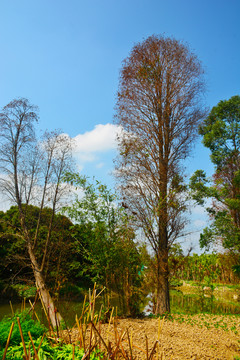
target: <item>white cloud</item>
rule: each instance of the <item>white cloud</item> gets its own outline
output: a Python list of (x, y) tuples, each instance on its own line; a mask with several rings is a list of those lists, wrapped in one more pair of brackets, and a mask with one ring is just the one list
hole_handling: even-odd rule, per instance
[(106, 153), (110, 151), (115, 150), (117, 146), (117, 140), (116, 142), (117, 135), (120, 131), (120, 127), (109, 123), (104, 125), (103, 124), (99, 124), (94, 127), (93, 130), (80, 134), (73, 138), (74, 149), (73, 150), (73, 154), (77, 162), (81, 167), (87, 163), (91, 163), (98, 160), (98, 164), (96, 167), (100, 169), (103, 165), (102, 156), (101, 154)]
[(109, 123), (105, 125), (101, 124), (96, 125), (93, 130), (85, 132), (84, 134), (80, 134), (73, 138), (75, 145), (75, 153), (90, 153), (103, 152), (115, 149), (116, 147), (116, 137), (119, 130), (119, 127), (113, 124)]

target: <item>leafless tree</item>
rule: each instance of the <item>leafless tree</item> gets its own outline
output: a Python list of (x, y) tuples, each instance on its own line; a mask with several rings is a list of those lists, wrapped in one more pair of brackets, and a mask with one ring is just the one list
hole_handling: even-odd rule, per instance
[(119, 156), (116, 161), (116, 175), (125, 205), (136, 218), (155, 254), (157, 260), (156, 313), (170, 312), (168, 273), (168, 253), (171, 245), (177, 237), (181, 235), (185, 222), (182, 215), (186, 209), (184, 198), (185, 188), (183, 184), (184, 171), (182, 161), (188, 156), (192, 144), (197, 135), (199, 122), (204, 118), (205, 110), (202, 105), (201, 98), (204, 88), (203, 70), (197, 58), (185, 44), (174, 39), (161, 36), (151, 36), (141, 43), (136, 44), (128, 57), (124, 60), (120, 74), (120, 79), (116, 112), (116, 123), (122, 127), (123, 131), (118, 137), (119, 151)]
[[(53, 326), (59, 325), (62, 316), (57, 312), (52, 299), (46, 286), (47, 272), (47, 267), (46, 265), (49, 261), (49, 250), (51, 239), (54, 218), (58, 205), (66, 190), (66, 185), (61, 184), (61, 179), (65, 171), (71, 171), (71, 142), (68, 136), (62, 134), (58, 131), (49, 133), (45, 133), (42, 140), (37, 142), (35, 135), (35, 124), (38, 120), (37, 108), (29, 103), (27, 99), (20, 98), (12, 101), (4, 107), (0, 115), (0, 171), (1, 175), (0, 182), (0, 187), (3, 193), (14, 203), (18, 205), (21, 227), (21, 232), (24, 239), (34, 275), (36, 285), (42, 299), (43, 303), (47, 310)], [(41, 221), (42, 211), (45, 206), (51, 207), (51, 214), (44, 246), (43, 251), (39, 252), (39, 229)], [(29, 204), (38, 205), (40, 209), (35, 233), (33, 234), (26, 221)]]

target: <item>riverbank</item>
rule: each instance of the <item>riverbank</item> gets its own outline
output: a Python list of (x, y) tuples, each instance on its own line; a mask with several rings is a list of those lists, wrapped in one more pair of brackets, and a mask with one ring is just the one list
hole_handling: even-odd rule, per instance
[[(148, 318), (140, 319), (121, 319), (115, 320), (115, 330), (113, 324), (101, 324), (100, 330), (102, 338), (107, 342), (107, 338), (112, 343), (113, 349), (117, 341), (116, 334), (116, 328), (119, 335), (125, 333), (122, 343), (125, 351), (129, 352), (129, 342), (127, 334), (127, 328), (132, 346), (133, 359), (140, 360), (146, 359), (146, 336), (148, 340), (148, 354), (153, 348), (156, 340), (159, 340), (159, 349), (155, 351), (159, 353), (160, 359), (173, 360), (205, 360), (210, 359), (227, 360), (240, 359), (240, 345), (239, 341), (240, 327), (240, 316), (226, 315), (222, 316), (218, 315), (198, 314), (200, 315), (175, 315), (166, 320), (152, 319)], [(74, 328), (68, 333), (64, 331), (64, 335), (68, 340), (70, 335), (72, 342), (79, 342), (79, 334), (78, 329)]]

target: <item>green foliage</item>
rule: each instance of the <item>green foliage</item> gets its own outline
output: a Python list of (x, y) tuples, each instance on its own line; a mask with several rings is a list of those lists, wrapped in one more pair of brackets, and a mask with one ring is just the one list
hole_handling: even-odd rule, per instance
[(228, 100), (220, 101), (217, 106), (213, 107), (209, 115), (203, 123), (203, 124), (200, 128), (200, 134), (203, 135), (203, 144), (211, 150), (211, 158), (212, 162), (220, 169), (228, 160), (237, 157), (240, 143), (240, 96), (234, 96)]
[[(213, 329), (213, 328), (217, 329), (221, 329), (227, 332), (230, 331), (237, 335), (238, 333), (236, 330), (236, 326), (238, 322), (238, 315), (216, 315), (204, 313), (203, 314), (195, 315), (189, 315), (191, 314), (183, 315), (185, 314), (178, 315), (174, 315), (172, 319), (180, 323), (184, 323), (188, 324), (192, 326), (197, 326), (201, 328)], [(233, 358), (235, 359), (237, 360), (237, 358)]]
[[(64, 345), (61, 347), (55, 348), (53, 360), (72, 360), (73, 356), (73, 346), (70, 344), (66, 344), (68, 345)], [(97, 350), (95, 350), (91, 352), (90, 356), (90, 360), (99, 360), (103, 358), (103, 356), (101, 352)], [(74, 358), (77, 359), (82, 359), (82, 358), (84, 354), (84, 350), (77, 347), (75, 347)]]
[[(14, 205), (5, 213), (0, 214), (2, 227), (0, 229), (0, 254), (3, 254), (4, 260), (0, 266), (0, 271), (1, 279), (7, 284), (9, 284), (9, 279), (13, 279), (13, 287), (17, 290), (19, 297), (32, 297), (35, 288), (29, 286), (35, 282), (31, 270), (31, 264), (28, 258), (25, 239), (22, 235), (19, 217), (19, 209)], [(73, 241), (71, 234), (71, 228), (73, 225), (69, 219), (65, 216), (57, 214), (54, 218), (52, 232), (52, 244), (49, 248), (47, 256), (48, 268), (47, 285), (51, 287), (54, 293), (59, 292), (59, 287), (69, 279), (69, 264), (71, 264), (71, 254), (75, 252)], [(45, 240), (51, 215), (51, 209), (45, 207), (42, 212), (39, 230), (38, 246), (35, 251), (39, 262), (41, 261), (45, 244)], [(23, 205), (23, 208), (26, 213), (26, 222), (32, 236), (34, 236), (37, 224), (40, 208), (31, 205), (27, 206)], [(81, 262), (81, 260), (78, 256), (78, 261)]]
[[(9, 332), (12, 322), (15, 323), (12, 334), (9, 347), (7, 353), (6, 360), (22, 360), (24, 355), (24, 350), (17, 321), (17, 317), (19, 317), (23, 334), (25, 344), (27, 349), (31, 346), (31, 354), (34, 354), (30, 340), (28, 334), (30, 332), (36, 349), (41, 342), (43, 334), (48, 330), (44, 326), (39, 323), (34, 321), (26, 312), (23, 312), (18, 314), (11, 318), (4, 318), (0, 323), (0, 358), (2, 358), (7, 340)], [(45, 360), (49, 359), (56, 360), (72, 360), (73, 356), (73, 346), (69, 344), (61, 344), (53, 347), (47, 338), (44, 338), (39, 349), (38, 354), (39, 360)], [(84, 354), (84, 350), (76, 346), (74, 351), (75, 359), (82, 359)], [(95, 350), (91, 353), (90, 360), (100, 360), (103, 356), (99, 350)]]
[[(72, 183), (81, 189), (82, 196), (74, 202), (73, 206), (65, 209), (69, 216), (74, 219), (75, 225), (64, 215), (55, 215), (52, 232), (52, 245), (49, 249), (47, 257), (48, 269), (47, 284), (51, 290), (52, 295), (57, 298), (61, 295), (77, 299), (81, 298), (81, 289), (92, 287), (95, 282), (99, 285), (117, 293), (124, 313), (129, 312), (136, 314), (144, 295), (142, 285), (144, 276), (139, 272), (143, 265), (142, 250), (136, 245), (134, 232), (123, 209), (118, 205), (116, 197), (106, 186), (95, 180), (92, 184), (77, 175), (72, 175)], [(35, 289), (32, 285), (34, 281), (30, 268), (30, 262), (26, 261), (27, 257), (26, 245), (20, 230), (19, 212), (17, 207), (13, 206), (5, 213), (0, 213), (1, 222), (0, 235), (0, 251), (3, 255), (4, 259), (0, 266), (0, 273), (2, 281), (0, 289), (4, 290), (10, 281), (11, 289), (15, 291), (15, 297), (19, 296), (27, 298), (35, 295)], [(41, 260), (51, 209), (43, 209), (39, 230), (38, 246), (36, 250), (37, 257)], [(39, 207), (31, 206), (25, 207), (23, 204), (23, 208), (26, 212), (26, 220), (28, 228), (32, 229), (33, 235), (36, 228), (39, 211)], [(69, 173), (66, 179), (71, 183), (71, 177)]]
[[(55, 353), (55, 349), (50, 345), (49, 341), (45, 338), (44, 338), (41, 344), (41, 346), (38, 352), (38, 354), (39, 360), (42, 360), (55, 359), (54, 355)], [(24, 350), (22, 342), (21, 341), (18, 345), (10, 346), (7, 351), (6, 360), (22, 360), (24, 355)], [(35, 347), (38, 348), (42, 338), (40, 337), (38, 338), (33, 340)], [(25, 343), (27, 350), (29, 347), (29, 343), (31, 347), (31, 343), (29, 339), (29, 337), (28, 339)], [(32, 348), (31, 353), (32, 356), (34, 353)]]
[(204, 204), (204, 200), (208, 193), (207, 194), (208, 189), (206, 185), (209, 181), (206, 176), (206, 173), (202, 170), (197, 170), (192, 176), (190, 179), (190, 188), (192, 191), (192, 197), (198, 204), (202, 205)]
[[(69, 344), (58, 345), (53, 347), (50, 343), (48, 339), (44, 338), (39, 349), (38, 354), (39, 360), (73, 360), (73, 345)], [(24, 355), (24, 350), (22, 342), (20, 344), (13, 346), (9, 346), (7, 353), (6, 360), (22, 360)], [(102, 353), (97, 350), (93, 350), (90, 356), (90, 360), (99, 360), (103, 358)], [(74, 350), (74, 358), (80, 360), (84, 354), (84, 350), (76, 346)], [(38, 347), (42, 338), (40, 337), (33, 340), (36, 349)], [(34, 354), (31, 344), (30, 340), (25, 342), (27, 350), (30, 344), (31, 350), (31, 354)], [(4, 350), (0, 351), (0, 356), (4, 355), (3, 354)]]
[(26, 298), (26, 299), (35, 297), (36, 293), (36, 288), (35, 286), (31, 286), (20, 284), (15, 284), (17, 285), (12, 285), (12, 287), (17, 293), (20, 298)]
[(233, 272), (239, 277), (240, 277), (240, 266), (238, 263), (237, 265), (233, 265), (232, 268)]
[(199, 131), (203, 138), (203, 144), (211, 150), (211, 159), (215, 167), (215, 173), (212, 181), (208, 180), (203, 170), (197, 170), (190, 180), (190, 185), (192, 198), (200, 205), (204, 205), (206, 199), (212, 199), (212, 205), (206, 209), (212, 221), (211, 226), (203, 230), (200, 240), (200, 246), (209, 249), (210, 245), (220, 239), (223, 246), (229, 250), (240, 252), (240, 172), (239, 168), (240, 160), (240, 96), (233, 96), (231, 99), (219, 102), (212, 110), (201, 126)]
[(5, 317), (0, 323), (0, 348), (4, 348), (6, 344), (8, 336), (12, 322), (16, 323), (15, 324), (13, 330), (12, 337), (11, 335), (10, 345), (17, 345), (21, 342), (21, 338), (20, 333), (17, 322), (17, 317), (19, 317), (23, 333), (24, 339), (28, 339), (28, 331), (30, 331), (33, 339), (37, 339), (38, 337), (42, 336), (46, 329), (43, 325), (33, 320), (30, 315), (28, 315), (26, 311), (21, 313), (17, 314), (13, 317)]
[[(59, 348), (55, 352), (54, 360), (72, 360), (73, 356), (73, 347), (70, 343)], [(82, 358), (84, 354), (84, 351), (85, 350), (76, 348), (75, 351), (75, 357), (80, 359)]]
[(90, 279), (100, 285), (105, 286), (108, 290), (112, 290), (118, 294), (123, 312), (129, 312), (133, 315), (137, 313), (141, 299), (141, 288), (143, 277), (139, 271), (142, 265), (141, 253), (134, 240), (135, 236), (134, 232), (129, 223), (128, 218), (123, 208), (118, 205), (116, 195), (111, 192), (106, 186), (97, 181), (90, 183), (87, 179), (76, 174), (67, 174), (65, 180), (77, 187), (81, 190), (81, 197), (76, 197), (75, 201), (71, 206), (64, 209), (71, 218), (78, 223), (72, 229), (72, 234), (75, 240), (74, 244), (76, 253), (81, 254), (83, 261), (80, 265), (73, 257), (70, 267), (70, 272), (77, 272), (81, 276)]
[(178, 287), (183, 285), (183, 282), (177, 278), (174, 277), (170, 279), (170, 286), (173, 287)]
[(177, 255), (173, 254), (170, 257), (169, 266), (171, 278), (171, 284), (174, 286), (178, 286), (178, 282), (182, 280), (188, 281), (192, 281), (196, 283), (202, 283), (206, 286), (212, 287), (214, 283), (234, 283), (234, 282), (238, 283), (239, 281), (237, 274), (238, 264), (238, 256), (230, 253), (228, 254), (219, 254), (214, 253), (210, 254), (194, 254), (190, 256)]

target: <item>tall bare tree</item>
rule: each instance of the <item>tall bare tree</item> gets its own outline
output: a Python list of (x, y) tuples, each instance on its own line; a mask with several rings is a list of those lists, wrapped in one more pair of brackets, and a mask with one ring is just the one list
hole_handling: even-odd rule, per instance
[(135, 216), (155, 254), (157, 260), (156, 313), (170, 312), (168, 274), (168, 253), (171, 245), (177, 237), (181, 235), (184, 227), (184, 219), (182, 215), (186, 209), (184, 198), (183, 173), (182, 160), (188, 156), (192, 144), (198, 132), (198, 126), (205, 114), (201, 101), (201, 96), (204, 89), (203, 71), (200, 63), (197, 58), (188, 48), (185, 44), (174, 39), (161, 36), (152, 36), (134, 46), (129, 56), (124, 60), (120, 74), (120, 79), (116, 112), (116, 122), (124, 129), (119, 136), (119, 156), (116, 162), (116, 175), (119, 182), (125, 206)]
[[(29, 103), (28, 99), (15, 99), (5, 106), (0, 114), (0, 187), (3, 193), (8, 196), (9, 200), (17, 205), (19, 210), (21, 227), (21, 235), (24, 239), (37, 287), (44, 305), (49, 314), (53, 326), (59, 325), (61, 320), (61, 316), (55, 307), (46, 285), (47, 273), (47, 267), (46, 265), (49, 261), (49, 249), (51, 238), (54, 217), (61, 198), (66, 190), (65, 186), (61, 184), (61, 179), (65, 171), (71, 170), (71, 143), (69, 138), (59, 132), (45, 133), (42, 140), (37, 143), (35, 135), (35, 124), (38, 120), (37, 108)], [(41, 223), (42, 211), (46, 205), (52, 209), (44, 246), (43, 251), (39, 252), (38, 246), (39, 242), (39, 228)], [(39, 205), (40, 209), (36, 230), (34, 235), (26, 222), (29, 204)]]

